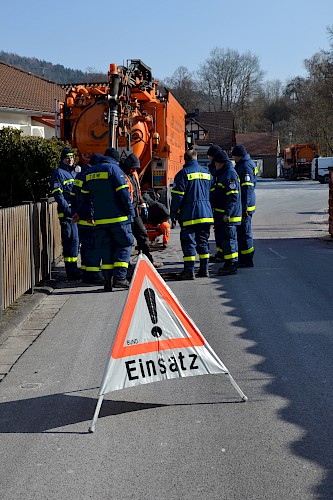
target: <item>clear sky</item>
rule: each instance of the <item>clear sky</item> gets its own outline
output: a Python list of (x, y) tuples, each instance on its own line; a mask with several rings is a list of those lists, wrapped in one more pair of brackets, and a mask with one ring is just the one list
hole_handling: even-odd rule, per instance
[(62, 0), (1, 0), (0, 50), (24, 56), (33, 57), (70, 68), (85, 71), (90, 68), (107, 73), (110, 63), (123, 64), (129, 59), (140, 59), (151, 68), (155, 78), (162, 79), (170, 77), (179, 66), (185, 66), (190, 71), (196, 71), (209, 56), (210, 51), (215, 47), (233, 49), (242, 54), (249, 51), (258, 57), (266, 80), (280, 79), (284, 84), (289, 77), (306, 76), (303, 61), (322, 49), (329, 50), (329, 42), (326, 27), (333, 24), (333, 0), (227, 0), (173, 0), (142, 2), (135, 0), (74, 1)]

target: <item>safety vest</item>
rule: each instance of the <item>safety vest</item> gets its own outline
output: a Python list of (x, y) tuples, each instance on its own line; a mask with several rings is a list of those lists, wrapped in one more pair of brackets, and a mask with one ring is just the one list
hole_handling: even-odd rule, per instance
[[(134, 198), (133, 194), (134, 192), (134, 188), (132, 183), (128, 175), (126, 174), (125, 173), (129, 191), (130, 197), (132, 204), (133, 202), (133, 198)], [(140, 202), (141, 198), (141, 190), (139, 178), (137, 171), (135, 170), (132, 175), (134, 176), (136, 183), (137, 181), (138, 191), (138, 203)]]

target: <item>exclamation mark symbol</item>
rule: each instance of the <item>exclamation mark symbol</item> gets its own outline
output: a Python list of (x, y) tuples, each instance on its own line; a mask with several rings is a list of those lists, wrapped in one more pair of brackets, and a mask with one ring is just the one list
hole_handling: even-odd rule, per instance
[[(156, 303), (155, 293), (153, 289), (149, 288), (148, 288), (144, 290), (144, 295), (150, 316), (153, 324), (156, 325), (158, 321)], [(162, 329), (158, 326), (154, 326), (151, 331), (152, 335), (157, 338), (161, 336), (162, 334)]]

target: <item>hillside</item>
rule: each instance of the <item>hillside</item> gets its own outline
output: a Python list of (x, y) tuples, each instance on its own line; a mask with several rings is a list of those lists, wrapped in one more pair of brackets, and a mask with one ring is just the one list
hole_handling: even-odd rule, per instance
[(44, 60), (40, 60), (36, 58), (26, 57), (20, 56), (16, 54), (0, 51), (0, 61), (40, 76), (60, 84), (71, 83), (92, 82), (107, 81), (107, 75), (102, 73), (85, 72), (69, 68), (65, 68), (63, 65), (57, 64), (55, 65), (50, 62)]

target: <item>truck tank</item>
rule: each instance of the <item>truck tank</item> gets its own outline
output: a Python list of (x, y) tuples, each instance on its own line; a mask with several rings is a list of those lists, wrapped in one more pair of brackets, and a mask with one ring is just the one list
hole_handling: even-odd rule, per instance
[(185, 111), (168, 89), (158, 90), (158, 83), (152, 79), (151, 69), (139, 60), (130, 60), (125, 68), (111, 63), (107, 82), (101, 83), (66, 85), (66, 100), (60, 107), (59, 112), (60, 118), (59, 137), (77, 149), (81, 163), (87, 163), (93, 153), (104, 154), (107, 147), (115, 147), (119, 151), (122, 161), (131, 153), (135, 153), (139, 157), (141, 166), (139, 176), (143, 190), (153, 190), (167, 206), (170, 200), (170, 189), (176, 174), (182, 167), (186, 144), (185, 135)]

